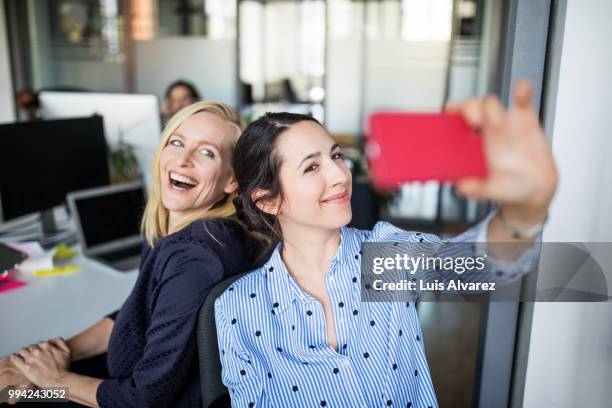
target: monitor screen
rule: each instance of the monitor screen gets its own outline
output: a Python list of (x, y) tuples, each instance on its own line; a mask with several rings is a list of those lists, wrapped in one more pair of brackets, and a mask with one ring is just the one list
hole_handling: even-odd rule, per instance
[(67, 193), (94, 187), (108, 185), (110, 180), (107, 157), (107, 150), (101, 116), (93, 117), (4, 124), (0, 124), (0, 201), (3, 219), (7, 220), (34, 212), (46, 210), (63, 203)]
[(74, 204), (78, 213), (79, 220), (84, 240), (88, 248), (118, 240), (139, 235), (139, 227), (145, 204), (144, 188), (139, 183), (138, 187), (120, 191), (106, 193), (75, 199)]
[(97, 114), (103, 117), (105, 135), (108, 144), (113, 148), (122, 140), (132, 145), (140, 166), (141, 171), (147, 184), (151, 181), (149, 170), (151, 162), (161, 138), (161, 128), (158, 99), (153, 95), (118, 94), (79, 92), (56, 92), (42, 91), (39, 96), (42, 114), (44, 118), (53, 119), (87, 116)]

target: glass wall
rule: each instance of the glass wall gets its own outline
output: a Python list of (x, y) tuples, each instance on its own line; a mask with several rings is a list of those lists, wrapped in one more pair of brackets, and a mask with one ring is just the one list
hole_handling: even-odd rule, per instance
[[(157, 0), (155, 4), (157, 8), (156, 16), (157, 22), (156, 36), (160, 37), (179, 36), (202, 36), (212, 38), (236, 38), (236, 0)], [(134, 3), (147, 3), (142, 1), (134, 1)]]
[(10, 23), (14, 25), (11, 30), (11, 34), (20, 33), (19, 40), (13, 42), (13, 59), (19, 60), (27, 73), (21, 80), (16, 89), (26, 86), (37, 89), (93, 90), (115, 92), (125, 91), (124, 17), (118, 0), (29, 0), (21, 1), (9, 0), (6, 4)]
[(319, 121), (324, 121), (323, 105), (325, 98), (324, 80), (325, 74), (326, 14), (326, 4), (323, 0), (285, 1), (262, 2), (250, 0), (246, 0), (239, 3), (239, 79), (241, 86), (241, 102), (246, 116), (253, 119), (268, 110), (286, 110), (295, 112), (313, 114)]

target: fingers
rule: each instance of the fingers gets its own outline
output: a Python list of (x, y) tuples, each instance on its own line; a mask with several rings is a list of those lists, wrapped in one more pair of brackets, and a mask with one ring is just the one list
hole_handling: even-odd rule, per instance
[(475, 178), (467, 178), (457, 181), (455, 184), (455, 189), (461, 194), (469, 198), (474, 199), (484, 198), (486, 193), (486, 184), (484, 180)]
[[(448, 101), (444, 109), (445, 113), (460, 113), (468, 123), (474, 127), (479, 127), (483, 125), (483, 121), (488, 120), (490, 125), (499, 125), (504, 113), (506, 110), (499, 99), (493, 96), (488, 96), (483, 101), (477, 98), (471, 98), (462, 102)], [(533, 110), (533, 88), (531, 84), (528, 80), (519, 80), (513, 88), (512, 98), (516, 107), (522, 109)]]
[(533, 88), (531, 84), (528, 80), (521, 80), (515, 84), (512, 94), (513, 94), (512, 98), (515, 105), (518, 108), (533, 110)]
[(48, 344), (54, 346), (67, 353), (70, 353), (70, 349), (62, 337), (58, 337), (48, 340)]
[(53, 360), (53, 364), (58, 365), (64, 368), (68, 368), (70, 359), (70, 353), (64, 350), (57, 347), (52, 347), (49, 352), (50, 356)]
[(51, 344), (48, 344), (50, 343), (45, 341), (41, 341), (36, 344), (37, 348), (47, 351), (51, 349)]
[(37, 344), (32, 344), (21, 349), (11, 357), (11, 361), (16, 365), (15, 361), (25, 362), (27, 363), (34, 358), (40, 354), (41, 350)]
[(450, 102), (446, 104), (445, 111), (447, 113), (455, 113), (460, 114), (469, 125), (475, 128), (481, 128), (483, 119), (482, 103), (479, 99), (475, 98), (471, 98), (463, 102)]
[(461, 105), (461, 102), (455, 101), (447, 101), (443, 110), (446, 113), (459, 113)]
[(492, 129), (497, 129), (501, 127), (505, 121), (506, 111), (500, 100), (496, 97), (492, 96), (487, 96), (483, 103), (483, 121), (485, 126)]
[(29, 367), (24, 358), (24, 357), (19, 354), (16, 353), (11, 356), (11, 361), (17, 368), (23, 372), (23, 371)]
[(34, 353), (35, 349), (32, 345), (30, 345), (19, 350), (15, 355), (20, 357), (24, 360), (30, 359)]

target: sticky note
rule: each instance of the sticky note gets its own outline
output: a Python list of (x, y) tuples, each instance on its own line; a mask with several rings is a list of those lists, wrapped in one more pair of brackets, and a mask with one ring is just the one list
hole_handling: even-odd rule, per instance
[(1, 285), (0, 286), (0, 293), (7, 292), (18, 288), (26, 285), (26, 282), (21, 281), (16, 279), (14, 279), (10, 281)]
[(62, 243), (57, 246), (53, 257), (54, 259), (63, 260), (71, 258), (77, 254), (77, 250), (73, 249), (71, 249), (66, 245)]
[(34, 275), (40, 277), (49, 277), (63, 275), (70, 275), (80, 270), (80, 267), (76, 265), (67, 265), (65, 266), (58, 267), (51, 269), (37, 270), (33, 272)]

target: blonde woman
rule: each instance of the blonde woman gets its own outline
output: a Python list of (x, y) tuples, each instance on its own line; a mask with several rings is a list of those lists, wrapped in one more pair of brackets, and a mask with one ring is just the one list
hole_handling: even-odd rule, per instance
[[(141, 259), (140, 274), (132, 292), (118, 313), (103, 320), (67, 341), (54, 339), (26, 347), (3, 362), (4, 372), (0, 367), (0, 383), (68, 387), (71, 401), (89, 406), (118, 407), (201, 407), (200, 381), (197, 363), (195, 330), (198, 312), (210, 287), (226, 277), (248, 270), (244, 254), (242, 229), (231, 219), (236, 212), (232, 202), (237, 185), (231, 169), (232, 152), (241, 131), (240, 118), (231, 107), (215, 102), (197, 102), (181, 110), (168, 122), (153, 160), (151, 188), (142, 223), (142, 231), (146, 239)], [(70, 362), (106, 353), (109, 379), (96, 378), (69, 371)]]

